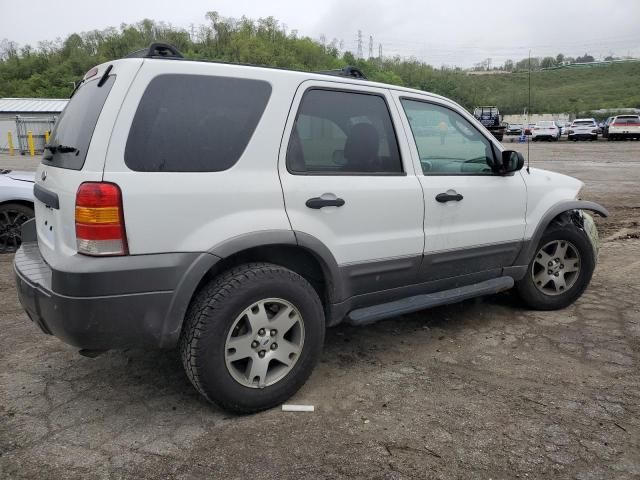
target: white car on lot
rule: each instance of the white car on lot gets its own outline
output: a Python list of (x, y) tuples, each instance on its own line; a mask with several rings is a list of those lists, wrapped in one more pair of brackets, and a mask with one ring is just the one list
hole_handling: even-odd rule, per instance
[(607, 135), (608, 141), (626, 139), (640, 139), (640, 116), (636, 115), (621, 115), (614, 117), (608, 127), (608, 137)]
[(602, 206), (577, 199), (583, 184), (574, 178), (538, 169), (523, 171), (523, 155), (506, 149), (465, 109), (447, 98), (417, 90), (367, 81), (359, 70), (348, 67), (337, 72), (314, 73), (186, 60), (170, 45), (155, 44), (135, 56), (102, 64), (90, 70), (58, 121), (36, 176), (36, 218), (23, 228), (24, 242), (14, 260), (19, 299), (31, 319), (43, 330), (91, 355), (107, 349), (132, 347), (179, 348), (188, 377), (203, 397), (233, 411), (251, 412), (272, 407), (286, 400), (306, 381), (320, 357), (326, 328), (344, 321), (359, 326), (423, 309), (515, 288), (525, 305), (539, 310), (563, 308), (578, 299), (588, 285), (597, 262), (597, 231), (587, 210), (608, 215)]
[(560, 129), (557, 124), (553, 121), (540, 121), (535, 124), (533, 129), (532, 136), (532, 140), (535, 141), (543, 140), (556, 141), (560, 138)]
[(33, 199), (34, 172), (27, 172), (6, 170), (0, 169), (0, 253), (13, 252), (20, 246), (21, 240), (21, 225), (34, 216)]
[(590, 119), (577, 119), (572, 122), (568, 129), (568, 139), (576, 141), (579, 140), (589, 140), (593, 141), (598, 139), (598, 126), (594, 118)]

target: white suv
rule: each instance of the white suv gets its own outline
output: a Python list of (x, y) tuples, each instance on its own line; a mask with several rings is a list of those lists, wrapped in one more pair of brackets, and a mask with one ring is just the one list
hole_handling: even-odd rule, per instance
[(594, 141), (598, 139), (598, 126), (595, 119), (577, 119), (573, 121), (568, 130), (568, 139), (570, 140), (577, 141), (582, 139)]
[(553, 121), (540, 121), (535, 124), (533, 129), (532, 136), (532, 141), (544, 140), (555, 141), (559, 140), (560, 136), (560, 129), (557, 124)]
[(137, 56), (110, 62), (91, 69), (59, 119), (36, 177), (36, 218), (23, 229), (23, 245), (15, 257), (16, 284), (24, 310), (41, 329), (93, 356), (105, 349), (141, 346), (180, 348), (186, 372), (197, 389), (208, 399), (228, 409), (249, 413), (282, 403), (305, 382), (321, 354), (325, 328), (344, 321), (360, 326), (409, 312), (509, 289), (515, 285), (525, 304), (536, 309), (561, 309), (576, 300), (588, 285), (597, 260), (597, 232), (585, 209), (608, 215), (602, 206), (576, 199), (583, 183), (573, 178), (542, 170), (521, 171), (523, 156), (507, 150), (470, 114), (449, 99), (420, 91), (366, 81), (357, 69), (318, 73), (185, 60), (171, 46), (155, 44)]

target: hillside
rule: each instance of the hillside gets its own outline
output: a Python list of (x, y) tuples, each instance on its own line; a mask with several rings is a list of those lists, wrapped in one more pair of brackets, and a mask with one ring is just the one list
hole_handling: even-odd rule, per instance
[[(137, 24), (73, 35), (62, 41), (40, 43), (37, 49), (27, 46), (21, 48), (7, 40), (0, 41), (0, 97), (68, 97), (74, 85), (93, 65), (121, 57), (156, 41), (165, 41), (176, 45), (187, 57), (266, 65), (306, 70), (321, 70), (338, 68), (347, 64), (357, 65), (373, 80), (426, 90), (452, 98), (468, 108), (481, 104), (497, 104), (503, 113), (520, 113), (526, 105), (528, 97), (528, 73), (485, 75), (468, 75), (460, 69), (438, 69), (412, 59), (357, 59), (349, 52), (339, 53), (336, 41), (323, 45), (306, 37), (299, 37), (295, 30), (287, 33), (273, 17), (255, 21), (245, 18), (238, 20), (224, 19), (214, 11), (206, 14), (208, 22), (193, 36), (183, 30), (145, 20)], [(532, 74), (532, 112), (581, 112), (598, 108), (640, 107), (640, 62), (578, 69), (535, 70)]]

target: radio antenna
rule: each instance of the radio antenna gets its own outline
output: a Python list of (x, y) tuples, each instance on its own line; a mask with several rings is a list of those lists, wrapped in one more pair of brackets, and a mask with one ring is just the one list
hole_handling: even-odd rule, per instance
[[(531, 104), (531, 50), (529, 50), (528, 71), (528, 100), (527, 119), (527, 123), (530, 124)], [(532, 133), (530, 130), (530, 134), (527, 140), (527, 168), (526, 170), (529, 175), (530, 173), (530, 144)]]

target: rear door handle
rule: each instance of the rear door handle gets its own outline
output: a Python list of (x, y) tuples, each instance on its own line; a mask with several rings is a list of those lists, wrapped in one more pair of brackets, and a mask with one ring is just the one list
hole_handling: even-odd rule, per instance
[(314, 209), (320, 209), (324, 207), (331, 206), (339, 207), (344, 206), (345, 202), (342, 198), (328, 199), (324, 199), (320, 197), (316, 197), (306, 200), (306, 207)]
[(451, 201), (461, 201), (464, 197), (460, 194), (456, 194), (440, 193), (435, 196), (436, 201), (437, 201), (441, 203), (445, 203)]

